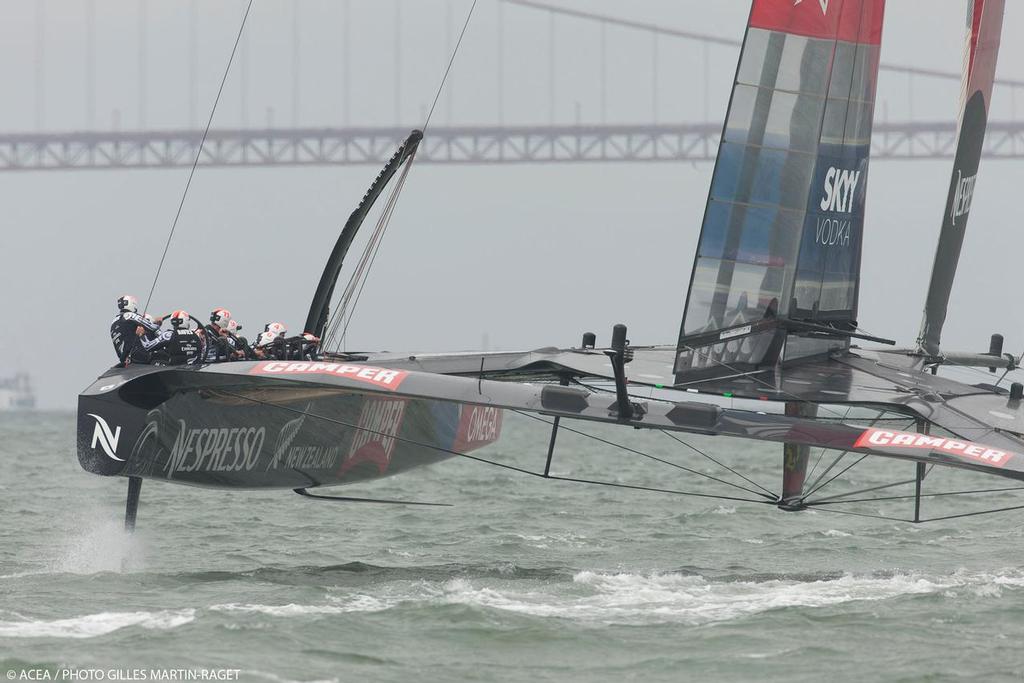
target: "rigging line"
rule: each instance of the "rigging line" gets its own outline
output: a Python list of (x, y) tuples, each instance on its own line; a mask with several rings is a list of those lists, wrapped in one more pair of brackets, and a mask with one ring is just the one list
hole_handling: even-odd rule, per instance
[[(624, 484), (613, 482), (550, 475), (544, 478), (562, 481), (580, 483), (654, 492), (668, 493), (678, 495), (708, 498), (751, 503), (772, 505), (776, 503), (775, 499), (771, 500), (750, 499), (731, 496), (726, 496), (682, 491), (637, 485)], [(544, 476), (537, 473), (532, 473), (538, 476)]]
[(828, 448), (822, 447), (820, 451), (819, 455), (815, 462), (810, 471), (806, 476), (807, 479), (813, 476), (825, 454)]
[[(810, 491), (802, 497), (806, 498), (811, 495), (830, 482), (835, 479), (831, 479), (820, 486), (817, 484), (851, 451), (847, 450), (843, 450), (831, 464), (807, 487)], [(866, 426), (871, 427), (876, 425), (879, 418), (888, 411), (881, 411), (878, 416)], [(910, 425), (914, 424), (915, 420), (903, 428), (909, 428)]]
[[(913, 493), (908, 495), (892, 496), (846, 500), (831, 500), (823, 502), (824, 499), (812, 502), (804, 502), (808, 506), (848, 504), (855, 503), (874, 502), (913, 499), (919, 497)], [(999, 492), (1024, 490), (1024, 487), (1006, 487), (1002, 488), (958, 491), (920, 494), (920, 498), (931, 497), (940, 497)], [(895, 486), (901, 484), (913, 483), (917, 480), (911, 480), (890, 485)], [(874, 489), (866, 489), (863, 491), (875, 490), (886, 487), (877, 487)]]
[[(818, 457), (813, 466), (809, 474), (806, 475), (805, 479), (810, 478), (814, 473), (822, 460), (827, 448), (822, 447)], [(845, 414), (841, 421), (841, 422), (845, 422), (849, 415), (852, 410), (852, 405), (847, 408), (847, 410)], [(817, 480), (814, 482), (817, 483)]]
[[(857, 465), (870, 455), (866, 453), (832, 477), (807, 494), (805, 495), (809, 496), (812, 495), (826, 486)], [(844, 456), (849, 451), (843, 453)]]
[(438, 88), (425, 121), (423, 127), (424, 134), (428, 127), (439, 98), (442, 92), (448, 76), (451, 70), (456, 56), (461, 45), (478, 0), (474, 0), (468, 12), (463, 26), (458, 39), (454, 48), (448, 64)]
[[(339, 319), (332, 331), (336, 335), (338, 325), (344, 322), (338, 342), (339, 351), (344, 342), (364, 287), (368, 279), (369, 274), (388, 228), (400, 194), (403, 188), (415, 154), (415, 150), (407, 162), (384, 209), (378, 227), (373, 236), (372, 247), (369, 243), (361, 259), (360, 268), (360, 279), (355, 278), (346, 289), (344, 302), (339, 311)], [(352, 299), (357, 280), (359, 284), (358, 290)], [(349, 313), (346, 321), (345, 313)]]
[[(827, 501), (831, 501), (850, 496), (873, 491), (881, 490), (907, 484), (916, 483), (917, 478), (903, 481), (841, 493), (811, 501), (802, 501), (806, 504), (818, 504)], [(935, 466), (932, 462), (928, 467), (922, 477), (922, 483)], [(922, 497), (934, 494), (921, 494)], [(913, 498), (919, 496), (907, 496)], [(1006, 489), (1010, 491), (1015, 489)]]
[[(423, 134), (428, 129), (432, 116), (451, 70), (466, 33), (478, 0), (473, 0), (458, 38), (438, 87), (422, 128)], [(392, 194), (393, 200), (385, 222), (379, 237), (374, 236), (377, 240), (367, 268), (367, 274), (373, 263), (380, 243), (387, 228), (387, 224), (394, 209), (394, 203), (397, 202), (398, 192)], [(354, 303), (353, 308), (339, 338), (339, 344), (343, 343), (348, 327), (354, 313)], [(400, 191), (415, 153), (410, 158), (399, 182), (398, 191)], [(361, 294), (362, 288), (366, 280), (365, 275), (356, 297), (356, 303)]]
[[(831, 501), (846, 502), (838, 499), (844, 498), (858, 494), (887, 489), (908, 484), (917, 483), (917, 478), (896, 482), (842, 493), (812, 501), (803, 500), (802, 503), (806, 505), (815, 504), (832, 504)], [(911, 494), (911, 498), (916, 497)]]
[(263, 405), (341, 425), (359, 431), (363, 431), (420, 447), (445, 453), (516, 472), (543, 479), (549, 479), (637, 490), (666, 493), (677, 495), (733, 501), (766, 504), (774, 504), (774, 499), (770, 501), (742, 498), (734, 496), (693, 492), (671, 489), (664, 489), (596, 480), (581, 479), (549, 475), (508, 464), (460, 452), (440, 446), (429, 444), (350, 423), (342, 420), (321, 415), (222, 389), (216, 389), (220, 393)]
[[(346, 284), (340, 299), (339, 305), (332, 313), (329, 321), (327, 338), (324, 344), (324, 348), (330, 348), (336, 336), (341, 322), (344, 318), (355, 287), (355, 283), (362, 277), (368, 258), (368, 251), (379, 237), (383, 221), (386, 215), (386, 210), (378, 218), (372, 234), (359, 258), (357, 265)], [(392, 186), (385, 205), (390, 205), (395, 199), (396, 186)]]
[(889, 516), (857, 512), (825, 507), (815, 507), (814, 512), (821, 512), (870, 518), (914, 524), (915, 522), (909, 519)]
[(393, 201), (385, 207), (386, 215), (380, 235), (373, 249), (363, 278), (352, 302), (348, 317), (342, 329), (339, 345), (343, 344), (349, 327), (352, 321), (357, 306), (371, 270), (376, 258), (397, 204), (397, 199), (403, 188), (415, 157), (415, 150), (409, 158), (397, 183)]
[(663, 434), (683, 445), (711, 461), (752, 485), (760, 489), (773, 498), (777, 497), (773, 492), (734, 469), (722, 463), (707, 453), (680, 438), (666, 430), (658, 430)]
[(1019, 506), (1014, 506), (959, 514), (937, 517), (920, 520), (921, 523), (940, 521), (968, 517), (990, 514), (1001, 512), (1024, 509), (1024, 505), (1017, 505)]
[(808, 486), (804, 487), (810, 490), (809, 493), (802, 496), (805, 498), (817, 491), (816, 487), (821, 480), (851, 451), (845, 450), (840, 452), (830, 465)]
[[(398, 197), (410, 167), (409, 163), (415, 155), (415, 151), (407, 161), (398, 180), (392, 188), (383, 211), (378, 219), (370, 239), (364, 249), (356, 268), (347, 283), (342, 295), (339, 306), (331, 317), (326, 343), (321, 345), (325, 348), (330, 348), (338, 334), (338, 330), (348, 311), (354, 315), (354, 303), (353, 310), (349, 311), (349, 307), (357, 282), (364, 282), (369, 272), (367, 266), (369, 259), (370, 250), (382, 240)], [(344, 332), (339, 340), (339, 348), (344, 339)]]
[(254, 0), (249, 0), (225, 69), (198, 148), (190, 171), (175, 215), (164, 248), (144, 309), (144, 315), (147, 311), (164, 263), (192, 181), (201, 157), (202, 151), (212, 125), (215, 113), (242, 36), (246, 22), (251, 10)]
[[(778, 497), (773, 494), (767, 495), (726, 480), (704, 473), (652, 455), (602, 438), (595, 435), (580, 431), (560, 424), (559, 428), (567, 431), (620, 449), (664, 464), (744, 491), (753, 495), (770, 498), (774, 502)], [(513, 412), (538, 421), (549, 426), (553, 424), (545, 419), (517, 409), (509, 409)]]

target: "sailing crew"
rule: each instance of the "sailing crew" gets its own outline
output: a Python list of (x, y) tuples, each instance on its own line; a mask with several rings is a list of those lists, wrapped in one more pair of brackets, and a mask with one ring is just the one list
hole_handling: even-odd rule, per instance
[(234, 348), (240, 352), (243, 359), (250, 360), (256, 358), (254, 351), (249, 342), (245, 337), (238, 334), (242, 329), (242, 325), (234, 319), (227, 321), (226, 334), (233, 340)]
[(236, 346), (234, 338), (228, 334), (227, 326), (232, 319), (230, 311), (224, 308), (215, 308), (210, 315), (210, 324), (205, 326), (206, 336), (206, 354), (205, 361), (208, 363), (228, 361), (240, 358), (243, 354)]
[(138, 334), (143, 348), (149, 355), (154, 365), (172, 365), (195, 364), (201, 363), (205, 355), (205, 345), (202, 329), (193, 330), (189, 328), (190, 315), (185, 311), (180, 309), (173, 312), (170, 316), (172, 329), (165, 330), (152, 340), (143, 339), (143, 331), (139, 329)]
[(123, 295), (117, 299), (118, 314), (113, 321), (110, 327), (110, 333), (113, 345), (118, 356), (118, 366), (123, 367), (131, 362), (146, 362), (148, 354), (144, 350), (138, 340), (145, 338), (152, 340), (159, 331), (161, 320), (148, 315), (142, 316), (137, 313), (138, 307), (138, 299), (131, 295)]
[(266, 329), (257, 335), (255, 346), (253, 350), (257, 359), (279, 359), (279, 349), (281, 346), (280, 342), (281, 340), (276, 332)]
[(296, 339), (300, 359), (306, 360), (315, 361), (319, 358), (318, 354), (320, 339), (311, 333), (305, 332)]
[(256, 353), (259, 358), (271, 358), (277, 360), (317, 360), (320, 339), (311, 333), (305, 333), (301, 335), (289, 337), (287, 327), (282, 323), (275, 322), (266, 324), (264, 332), (257, 336), (256, 347)]
[(284, 354), (281, 348), (287, 331), (286, 327), (283, 323), (277, 322), (272, 322), (265, 324), (263, 332), (257, 334), (254, 345), (254, 350), (258, 358), (266, 358), (284, 360)]

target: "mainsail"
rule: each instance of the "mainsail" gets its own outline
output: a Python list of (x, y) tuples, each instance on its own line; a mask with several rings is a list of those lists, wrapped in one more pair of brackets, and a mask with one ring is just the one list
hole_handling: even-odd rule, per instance
[(675, 369), (677, 382), (718, 367), (749, 368), (816, 353), (847, 344), (844, 337), (790, 338), (789, 331), (802, 328), (853, 330), (856, 318), (860, 257), (870, 140), (885, 0), (754, 0), (745, 36), (700, 235), (679, 339)]
[(969, 215), (982, 149), (995, 74), (1004, 10), (1004, 0), (970, 0), (967, 18), (963, 81), (957, 150), (918, 342), (920, 350), (930, 356), (938, 356), (940, 352), (940, 338)]

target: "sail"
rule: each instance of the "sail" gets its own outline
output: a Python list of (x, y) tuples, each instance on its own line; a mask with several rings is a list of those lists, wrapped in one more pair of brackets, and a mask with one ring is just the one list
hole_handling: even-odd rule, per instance
[(1004, 10), (1004, 0), (971, 0), (968, 8), (964, 57), (964, 72), (958, 133), (958, 144), (920, 333), (918, 347), (930, 356), (939, 356), (941, 331), (946, 317), (947, 307), (969, 216), (982, 149), (996, 68)]
[(824, 351), (836, 340), (788, 340), (778, 325), (786, 320), (852, 327), (856, 316), (861, 243), (870, 141), (885, 0), (753, 0), (705, 212), (682, 323), (676, 363), (677, 382), (690, 370), (724, 364), (746, 367)]

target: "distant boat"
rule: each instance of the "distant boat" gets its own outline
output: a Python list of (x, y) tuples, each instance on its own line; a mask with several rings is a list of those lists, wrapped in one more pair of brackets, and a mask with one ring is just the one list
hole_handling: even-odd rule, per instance
[(34, 410), (36, 406), (36, 398), (31, 385), (30, 376), (26, 373), (19, 373), (7, 378), (0, 378), (0, 411), (17, 411)]

